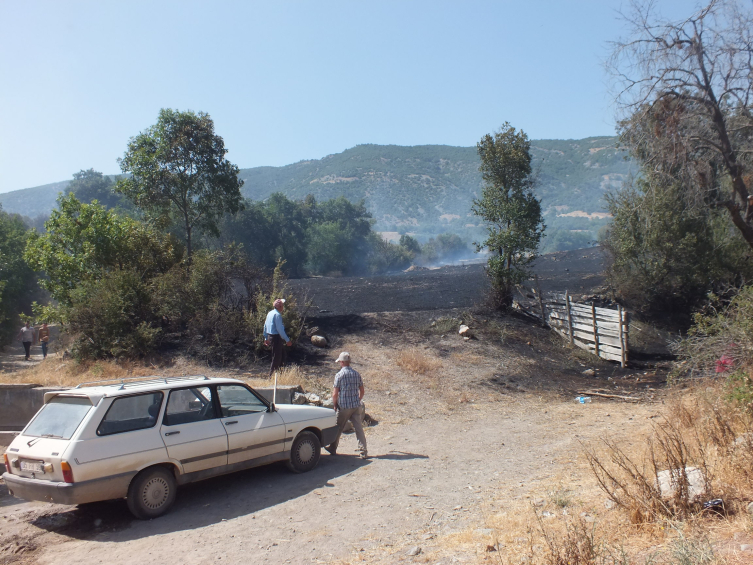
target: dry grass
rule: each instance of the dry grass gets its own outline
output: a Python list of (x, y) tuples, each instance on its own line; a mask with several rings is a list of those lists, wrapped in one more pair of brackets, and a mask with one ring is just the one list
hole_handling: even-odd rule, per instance
[(429, 375), (439, 369), (442, 365), (438, 359), (431, 357), (422, 351), (414, 347), (399, 352), (395, 360), (396, 364), (404, 370), (412, 374)]
[[(674, 399), (647, 439), (643, 451), (629, 454), (615, 440), (603, 439), (599, 448), (592, 446), (585, 448), (586, 456), (601, 488), (615, 504), (627, 511), (634, 523), (655, 522), (661, 519), (685, 520), (702, 512), (704, 500), (723, 498), (726, 512), (733, 511), (744, 502), (753, 498), (753, 417), (723, 399), (723, 391), (713, 387), (706, 391), (697, 391)], [(689, 467), (699, 469), (703, 476), (702, 497), (691, 486)], [(670, 472), (673, 490), (671, 494), (660, 491), (658, 475), (662, 472)]]

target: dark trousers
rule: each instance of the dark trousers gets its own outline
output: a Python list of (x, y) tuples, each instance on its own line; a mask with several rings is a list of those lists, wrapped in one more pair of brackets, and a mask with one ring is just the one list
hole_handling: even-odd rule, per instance
[(279, 334), (275, 335), (270, 335), (272, 350), (272, 358), (270, 370), (270, 377), (273, 375), (274, 371), (280, 368), (282, 364), (282, 352), (283, 342), (281, 337)]
[(43, 354), (43, 358), (46, 358), (48, 349), (48, 342), (44, 341), (41, 342), (41, 345)]
[(25, 354), (27, 361), (30, 357), (30, 350), (32, 343), (33, 342), (29, 342), (26, 341), (22, 342), (25, 350)]

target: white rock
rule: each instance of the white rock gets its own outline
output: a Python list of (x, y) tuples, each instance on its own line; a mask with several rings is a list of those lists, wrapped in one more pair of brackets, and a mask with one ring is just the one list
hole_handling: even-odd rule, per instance
[(293, 396), (292, 400), (292, 404), (302, 405), (308, 403), (308, 399), (305, 394), (303, 394), (296, 392)]
[(750, 502), (747, 507), (747, 511), (752, 517), (753, 515), (753, 502)]
[(320, 397), (314, 393), (305, 393), (304, 395), (306, 398), (309, 404), (320, 406), (322, 402)]
[(409, 550), (408, 555), (411, 556), (416, 556), (420, 554), (421, 553), (421, 549), (419, 546), (415, 546)]
[[(675, 496), (678, 488), (678, 482), (683, 478), (681, 469), (660, 471), (657, 476), (659, 490), (663, 499), (668, 500)], [(685, 473), (688, 483), (688, 498), (690, 502), (698, 501), (706, 492), (706, 488), (705, 479), (701, 470), (695, 467), (685, 467)]]
[(470, 329), (467, 325), (461, 325), (459, 328), (458, 332), (460, 336), (471, 338), (473, 335)]
[(327, 399), (322, 402), (322, 406), (328, 408), (334, 408), (334, 403), (332, 399), (330, 398), (328, 399)]
[(592, 377), (596, 374), (594, 370), (592, 369), (587, 369), (581, 373), (583, 374), (583, 375), (588, 377)]
[(318, 347), (322, 347), (322, 348), (327, 346), (327, 341), (325, 337), (318, 335), (314, 335), (312, 336), (311, 337), (311, 342), (314, 346)]

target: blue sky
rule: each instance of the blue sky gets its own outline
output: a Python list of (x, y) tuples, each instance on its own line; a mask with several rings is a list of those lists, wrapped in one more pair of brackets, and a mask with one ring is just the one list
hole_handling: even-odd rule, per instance
[[(153, 124), (162, 107), (208, 112), (229, 150), (228, 158), (242, 168), (266, 165), (277, 166), (332, 154), (363, 143), (408, 145), (435, 144), (470, 146), (506, 121), (535, 139), (565, 139), (614, 134), (614, 111), (602, 62), (609, 54), (609, 43), (627, 32), (617, 13), (628, 5), (622, 0), (444, 1), (440, 0), (308, 1), (150, 1), (0, 0), (0, 193), (67, 179), (78, 170), (92, 168), (110, 174), (120, 172), (116, 159), (122, 156), (129, 138)], [(659, 9), (670, 18), (688, 15), (695, 3), (685, 0), (658, 1)]]

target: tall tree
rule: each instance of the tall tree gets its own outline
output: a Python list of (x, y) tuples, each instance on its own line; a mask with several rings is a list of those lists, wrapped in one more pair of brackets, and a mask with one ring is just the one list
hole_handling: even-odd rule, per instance
[(490, 275), (498, 306), (512, 305), (513, 288), (529, 275), (528, 266), (536, 258), (539, 243), (545, 227), (542, 219), (540, 202), (533, 193), (534, 179), (531, 166), (530, 141), (523, 131), (516, 131), (509, 123), (505, 123), (497, 133), (485, 135), (477, 145), (477, 150), (481, 160), (480, 169), (484, 183), (481, 199), (474, 200), (472, 211), (486, 222), (487, 238), (483, 243), (476, 243), (477, 250), (487, 248), (492, 254), (488, 262), (487, 271)]
[(68, 185), (67, 190), (75, 195), (80, 202), (88, 204), (96, 199), (100, 204), (110, 208), (114, 208), (122, 204), (123, 197), (113, 192), (115, 184), (112, 178), (90, 168), (73, 174), (73, 181)]
[(222, 137), (215, 134), (213, 122), (207, 113), (181, 112), (170, 109), (161, 109), (157, 123), (130, 140), (124, 157), (119, 160), (122, 172), (132, 175), (117, 182), (115, 191), (123, 194), (150, 216), (167, 223), (172, 219), (179, 222), (185, 231), (187, 259), (190, 264), (193, 248), (193, 231), (197, 228), (216, 237), (220, 218), (226, 212), (235, 213), (243, 206), (240, 190), (244, 182), (238, 178), (238, 167), (225, 159), (226, 151)]
[(655, 15), (655, 2), (647, 1), (635, 5), (633, 13), (626, 17), (631, 27), (631, 37), (616, 43), (609, 65), (619, 89), (618, 101), (628, 117), (621, 123), (622, 139), (652, 174), (668, 177), (656, 186), (664, 186), (678, 180), (688, 193), (683, 201), (692, 205), (726, 209), (731, 220), (749, 246), (753, 248), (753, 197), (750, 193), (751, 136), (753, 125), (753, 6), (734, 0), (711, 0), (707, 5), (689, 17), (677, 22), (665, 21)]
[(5, 344), (12, 338), (17, 330), (18, 315), (25, 310), (29, 312), (34, 293), (38, 290), (35, 274), (24, 261), (23, 252), (28, 233), (27, 229), (19, 215), (5, 213), (0, 205), (0, 344)]
[(70, 305), (73, 290), (86, 281), (99, 279), (107, 272), (130, 269), (137, 272), (143, 277), (166, 271), (176, 260), (173, 243), (170, 237), (139, 221), (116, 213), (98, 204), (84, 204), (78, 201), (73, 194), (59, 198), (58, 209), (52, 211), (50, 219), (45, 223), (46, 232), (42, 234), (32, 230), (28, 237), (24, 254), (25, 260), (34, 270), (43, 272), (48, 276), (40, 280), (40, 285), (50, 292), (52, 298), (64, 306)]

